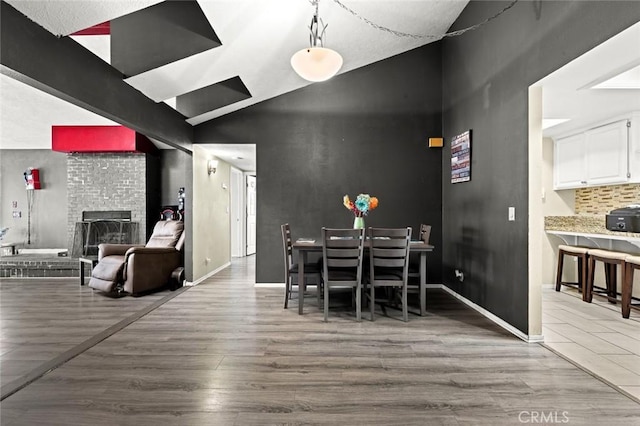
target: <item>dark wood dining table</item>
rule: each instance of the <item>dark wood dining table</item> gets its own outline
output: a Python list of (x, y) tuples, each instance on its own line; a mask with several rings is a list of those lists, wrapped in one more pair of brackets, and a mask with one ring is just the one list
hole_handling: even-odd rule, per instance
[[(298, 308), (299, 314), (303, 315), (304, 296), (306, 285), (304, 277), (304, 266), (307, 261), (308, 253), (317, 252), (321, 253), (323, 247), (321, 238), (311, 239), (301, 238), (292, 243), (293, 252), (298, 252), (298, 283), (299, 287)], [(419, 288), (420, 310), (420, 316), (426, 315), (426, 284), (427, 262), (426, 258), (428, 253), (433, 251), (434, 246), (421, 241), (411, 241), (410, 246), (410, 253), (420, 253), (419, 267), (420, 281)], [(365, 240), (365, 252), (370, 242)]]

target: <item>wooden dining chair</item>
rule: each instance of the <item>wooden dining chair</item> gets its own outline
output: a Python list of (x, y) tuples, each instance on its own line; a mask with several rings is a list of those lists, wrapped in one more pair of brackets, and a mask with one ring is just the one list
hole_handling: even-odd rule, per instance
[(375, 304), (382, 301), (384, 307), (389, 300), (395, 300), (394, 296), (387, 297), (387, 299), (376, 299), (375, 290), (382, 287), (392, 291), (396, 289), (401, 291), (400, 297), (401, 301), (403, 320), (408, 322), (408, 310), (407, 299), (410, 243), (412, 228), (368, 228), (369, 246), (369, 281), (368, 279), (371, 321), (374, 321)]
[[(291, 232), (289, 223), (281, 225), (284, 254), (285, 291), (284, 304), (284, 308), (288, 309), (288, 302), (291, 298), (293, 293), (293, 287), (298, 285), (298, 263), (293, 261), (293, 253)], [(312, 283), (316, 285), (316, 295), (319, 307), (320, 306), (321, 284), (321, 272), (318, 263), (305, 263), (304, 267), (305, 283)]]
[(324, 288), (324, 322), (328, 321), (329, 297), (331, 288), (342, 287), (350, 287), (355, 301), (356, 317), (357, 321), (361, 321), (361, 299), (363, 254), (365, 235), (365, 229), (331, 229), (322, 227), (323, 257), (322, 279)]

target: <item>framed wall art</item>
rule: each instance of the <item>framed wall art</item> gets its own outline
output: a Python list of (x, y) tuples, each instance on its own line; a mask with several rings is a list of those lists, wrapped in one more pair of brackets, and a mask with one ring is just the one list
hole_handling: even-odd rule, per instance
[(465, 132), (452, 138), (451, 147), (451, 183), (457, 183), (470, 181), (471, 177), (471, 129)]

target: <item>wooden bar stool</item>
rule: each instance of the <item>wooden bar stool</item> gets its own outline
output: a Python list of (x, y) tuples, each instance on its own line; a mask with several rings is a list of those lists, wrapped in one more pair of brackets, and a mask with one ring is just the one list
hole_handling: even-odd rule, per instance
[[(583, 301), (585, 292), (584, 291), (587, 280), (588, 252), (589, 248), (585, 247), (565, 245), (559, 245), (558, 250), (558, 264), (556, 282), (556, 291), (560, 291), (562, 285), (578, 288), (583, 294)], [(578, 268), (578, 282), (563, 281), (562, 279), (564, 260), (565, 256), (572, 256), (577, 258)]]
[(588, 276), (585, 294), (582, 296), (586, 302), (591, 303), (594, 291), (594, 281), (596, 261), (604, 263), (605, 273), (606, 291), (595, 291), (600, 293), (612, 303), (617, 303), (619, 300), (617, 296), (617, 266), (621, 265), (621, 275), (622, 281), (624, 284), (626, 272), (626, 264), (625, 259), (629, 256), (627, 253), (598, 249), (589, 249), (588, 252), (589, 259)]
[(640, 306), (631, 304), (632, 296), (634, 272), (636, 269), (640, 269), (640, 256), (633, 256), (629, 256), (625, 259), (626, 265), (626, 274), (625, 279), (623, 283), (622, 290), (622, 314), (623, 318), (629, 318), (630, 314), (630, 307), (639, 308)]

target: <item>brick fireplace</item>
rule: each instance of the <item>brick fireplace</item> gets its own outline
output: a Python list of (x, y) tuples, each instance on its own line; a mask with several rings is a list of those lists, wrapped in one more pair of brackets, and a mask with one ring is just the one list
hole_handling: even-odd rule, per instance
[(83, 211), (131, 211), (131, 222), (138, 223), (136, 240), (144, 243), (148, 226), (153, 226), (155, 219), (153, 212), (158, 211), (159, 203), (155, 189), (157, 186), (158, 158), (150, 154), (140, 153), (69, 153), (67, 157), (67, 185), (68, 209), (67, 224), (68, 246), (71, 253), (77, 223), (83, 221)]

